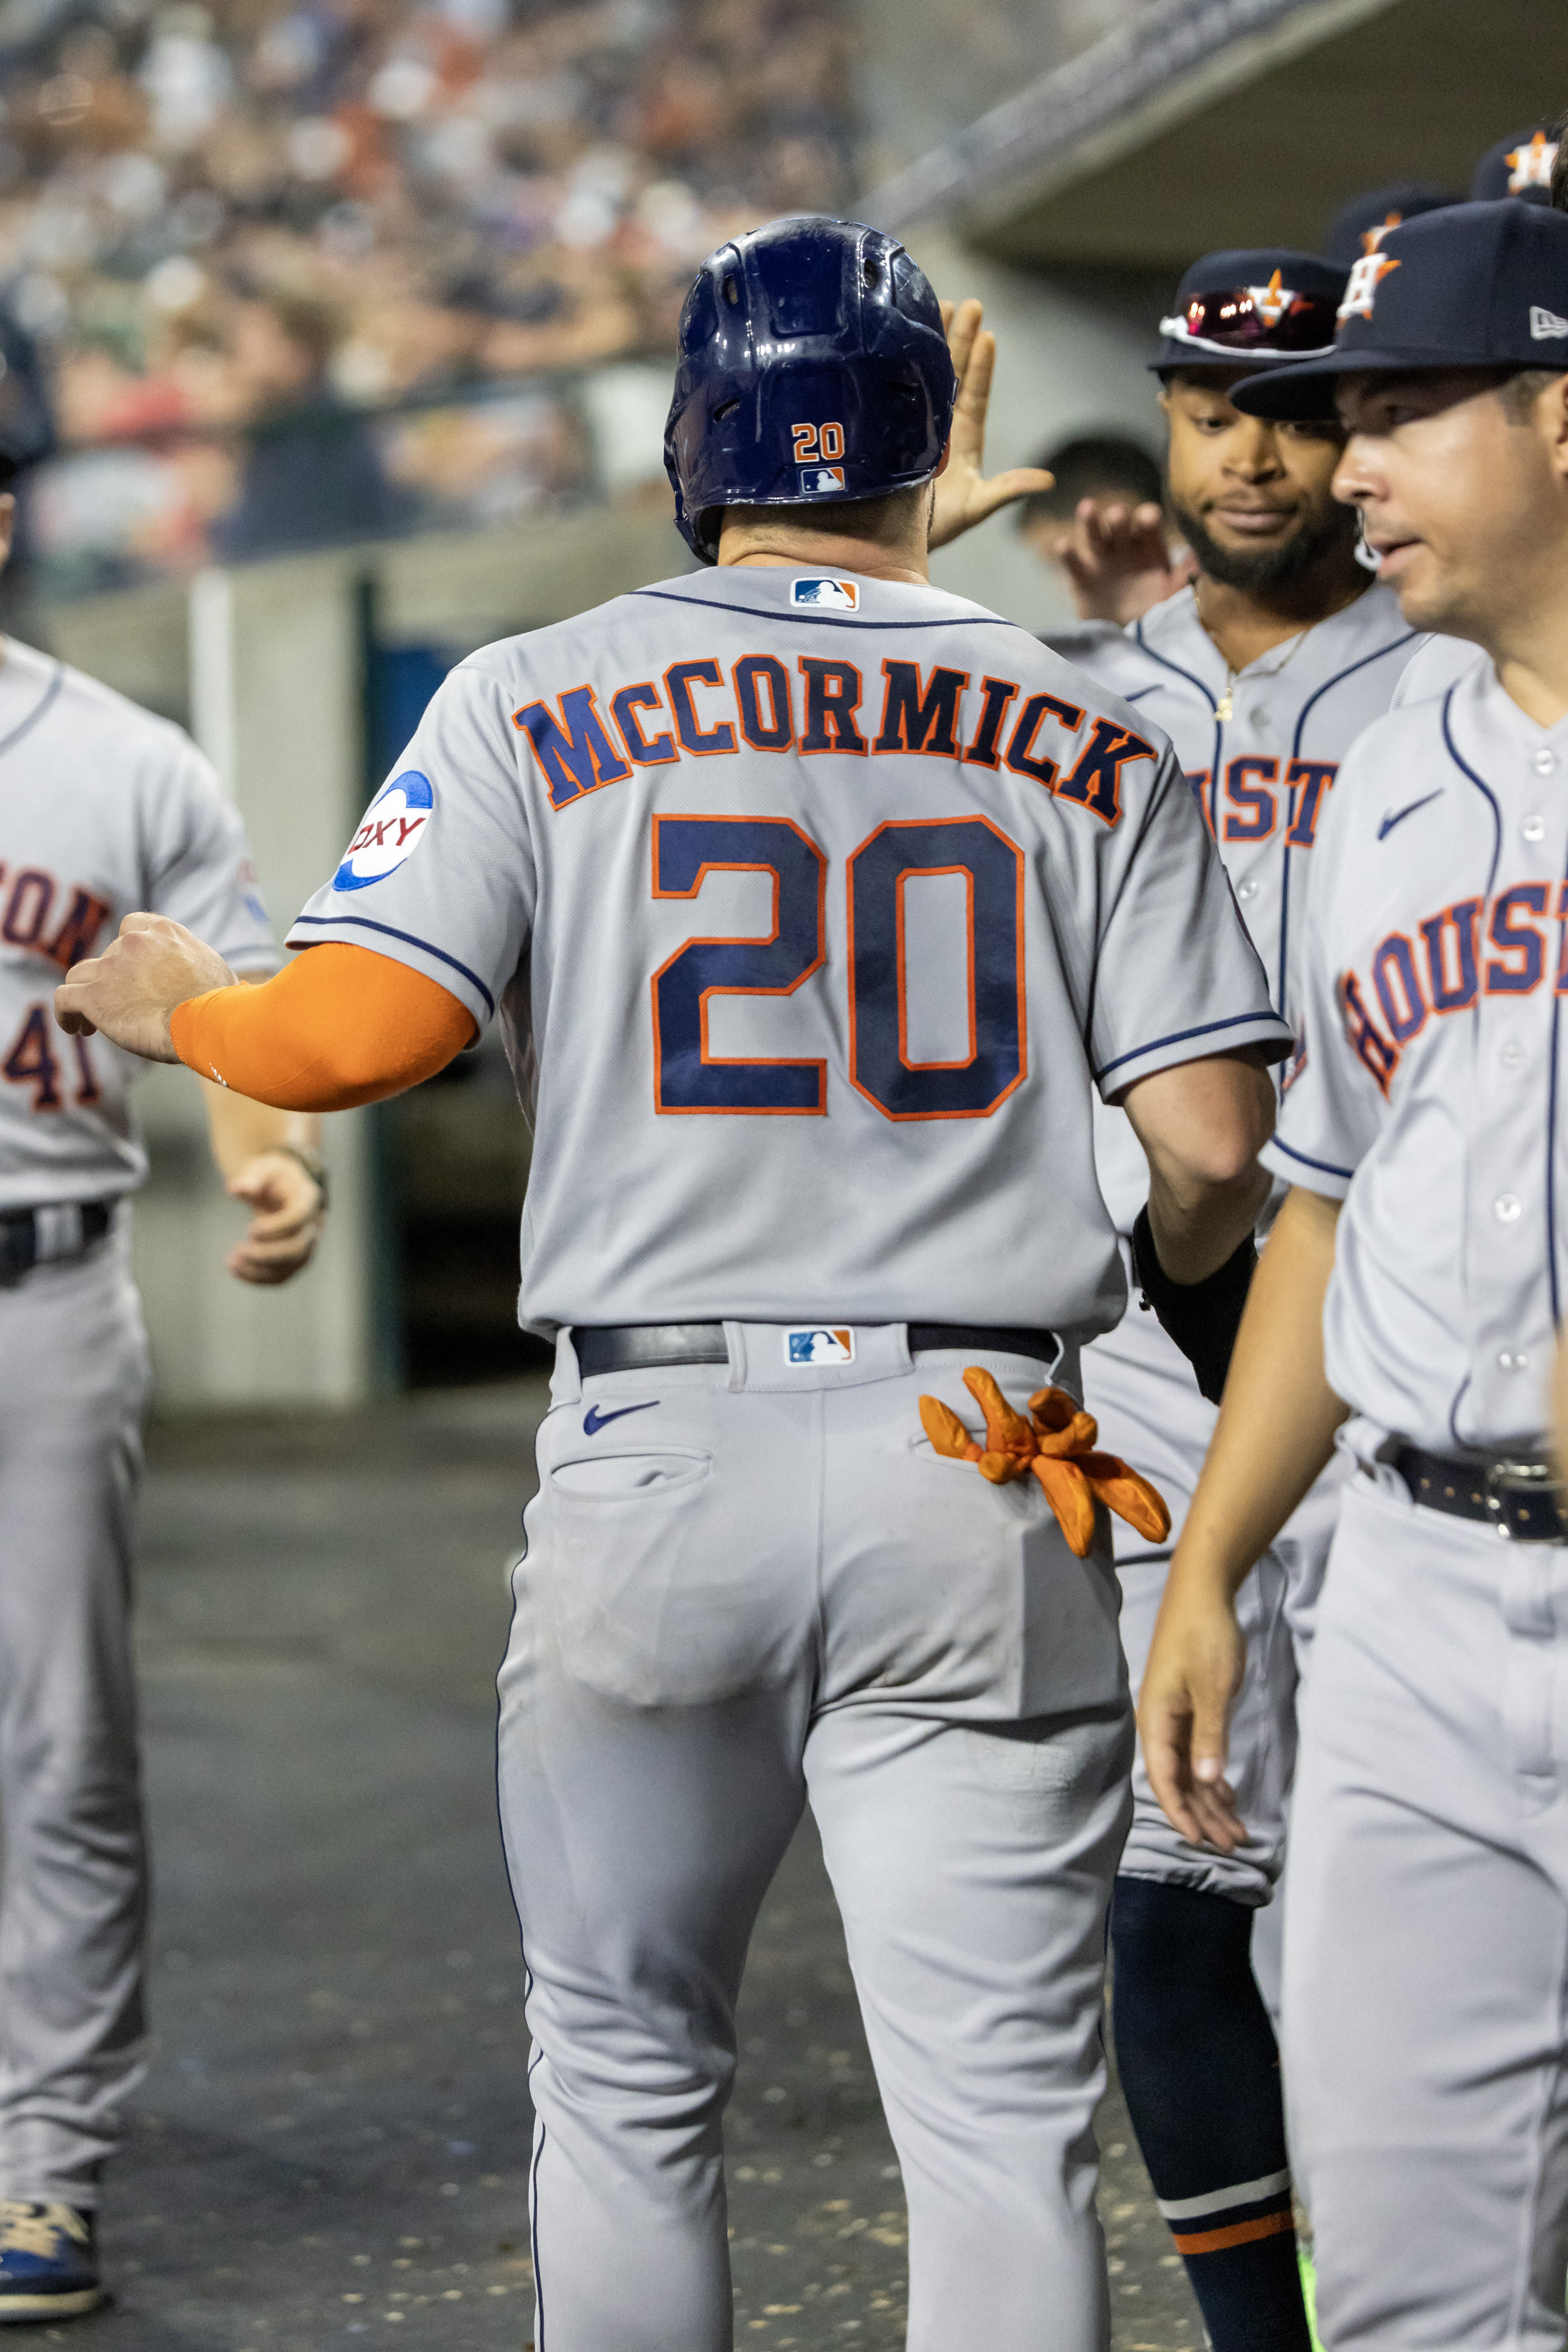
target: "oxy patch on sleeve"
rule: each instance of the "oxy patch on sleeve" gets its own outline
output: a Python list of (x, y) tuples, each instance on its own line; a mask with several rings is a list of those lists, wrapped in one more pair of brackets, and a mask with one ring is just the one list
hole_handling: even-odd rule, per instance
[(380, 793), (366, 812), (332, 880), (332, 889), (342, 891), (363, 889), (383, 879), (404, 864), (418, 845), (434, 811), (434, 790), (426, 775), (412, 768), (396, 775)]

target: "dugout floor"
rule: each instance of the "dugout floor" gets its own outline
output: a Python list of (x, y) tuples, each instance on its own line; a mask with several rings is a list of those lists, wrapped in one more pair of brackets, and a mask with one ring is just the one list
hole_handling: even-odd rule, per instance
[[(524, 2188), (529, 2128), (520, 1966), (493, 1814), (491, 1682), (506, 1629), (505, 1574), (531, 1479), (529, 1442), (542, 1385), (414, 1398), (372, 1416), (165, 1425), (153, 1432), (142, 1518), (140, 1633), (150, 1806), (155, 1848), (154, 2061), (103, 2211), (102, 2247), (115, 2306), (74, 2326), (16, 2332), (18, 2341), (72, 2340), (89, 2352), (321, 2352), (355, 2344), (519, 2352), (531, 2332)], [(742, 2008), (741, 2074), (729, 2130), (739, 2346), (888, 2352), (903, 2344), (904, 2214), (828, 1892), (810, 1829), (798, 1839), (759, 1925)], [(1114, 2096), (1102, 2119), (1117, 2352), (1197, 2352), (1203, 2334)]]

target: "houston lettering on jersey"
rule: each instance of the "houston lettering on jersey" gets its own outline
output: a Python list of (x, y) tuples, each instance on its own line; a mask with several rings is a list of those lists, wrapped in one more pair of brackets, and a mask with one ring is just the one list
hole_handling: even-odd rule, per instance
[[(1156, 757), (1152, 744), (1110, 719), (1096, 717), (1073, 756), (1087, 722), (1084, 709), (1048, 692), (1031, 695), (1015, 710), (1022, 690), (1017, 681), (983, 677), (967, 731), (963, 716), (970, 673), (936, 666), (924, 677), (914, 661), (882, 660), (879, 715), (874, 727), (864, 710), (868, 684), (856, 663), (837, 656), (797, 656), (793, 672), (780, 656), (753, 653), (726, 666), (711, 657), (681, 660), (655, 678), (629, 682), (613, 689), (602, 712), (595, 687), (584, 683), (516, 710), (512, 723), (530, 740), (555, 811), (644, 767), (754, 751), (850, 755), (916, 754), (1020, 774), (1113, 827), (1121, 821), (1121, 774), (1130, 763)], [(1322, 788), (1313, 797), (1312, 824)]]
[(1454, 902), (1406, 929), (1390, 930), (1374, 950), (1364, 974), (1347, 969), (1336, 980), (1336, 994), (1347, 1039), (1385, 1096), (1405, 1048), (1422, 1032), (1429, 1019), (1465, 1010), (1484, 997), (1529, 996), (1542, 984), (1548, 967), (1547, 921), (1556, 919), (1563, 937), (1552, 985), (1556, 995), (1568, 995), (1568, 883), (1529, 881), (1506, 888), (1491, 902), (1489, 917), (1480, 896)]
[[(1292, 847), (1310, 848), (1313, 845), (1326, 797), (1337, 775), (1339, 762), (1294, 759), (1286, 763), (1282, 778), (1279, 759), (1247, 753), (1229, 760), (1223, 774), (1224, 808), (1217, 837), (1225, 843), (1258, 843), (1273, 837), (1280, 824), (1279, 796), (1285, 793), (1285, 840)], [(1215, 826), (1209, 794), (1211, 769), (1187, 771), (1185, 776), (1212, 834)]]
[(66, 971), (89, 954), (101, 928), (113, 912), (110, 904), (82, 886), (63, 886), (49, 873), (37, 866), (11, 869), (0, 861), (0, 941), (47, 959)]

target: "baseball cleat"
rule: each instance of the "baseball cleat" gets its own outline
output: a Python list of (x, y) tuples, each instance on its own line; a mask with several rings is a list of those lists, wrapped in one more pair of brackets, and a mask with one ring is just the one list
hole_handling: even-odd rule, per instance
[(91, 2215), (63, 2204), (0, 2200), (0, 2325), (78, 2316), (98, 2308), (106, 2298), (97, 2268)]
[(1298, 2260), (1309, 2332), (1314, 2352), (1323, 2352), (1316, 2323), (1316, 2278), (1314, 2259), (1307, 2245), (1298, 2240)]

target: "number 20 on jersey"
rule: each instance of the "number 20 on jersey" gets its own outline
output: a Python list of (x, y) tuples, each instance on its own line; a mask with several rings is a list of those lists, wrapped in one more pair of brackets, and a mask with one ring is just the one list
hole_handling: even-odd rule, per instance
[[(893, 1120), (987, 1117), (1020, 1084), (1026, 1067), (1023, 945), (1024, 852), (986, 817), (966, 817), (881, 824), (852, 853), (847, 867), (849, 1077), (858, 1091)], [(657, 1108), (663, 1114), (826, 1115), (826, 1064), (819, 1059), (721, 1057), (709, 1048), (709, 1007), (714, 996), (790, 996), (825, 965), (827, 857), (792, 820), (670, 814), (653, 819), (653, 897), (695, 899), (711, 872), (759, 872), (773, 881), (773, 926), (761, 939), (692, 938), (659, 968), (651, 983)], [(905, 886), (912, 877), (959, 877), (966, 910), (968, 1054), (944, 1062), (915, 1060), (909, 1051), (905, 943)]]

